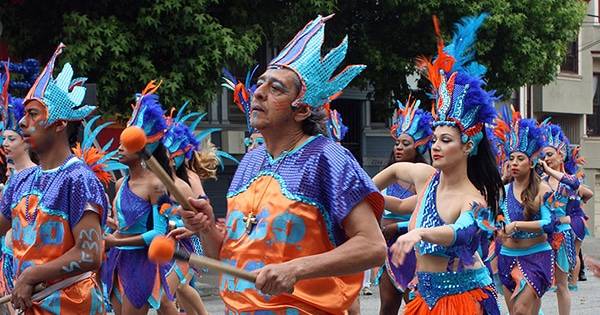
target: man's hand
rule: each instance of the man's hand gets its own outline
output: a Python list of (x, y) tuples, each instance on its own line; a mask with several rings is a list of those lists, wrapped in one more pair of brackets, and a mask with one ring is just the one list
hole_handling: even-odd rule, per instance
[(277, 295), (285, 293), (293, 294), (295, 283), (298, 281), (297, 276), (297, 268), (289, 262), (284, 263), (267, 265), (256, 271), (257, 276), (255, 284), (256, 288), (265, 294), (272, 295)]
[(113, 234), (105, 234), (104, 236), (104, 240), (105, 248), (107, 249), (115, 246), (117, 239)]
[(586, 255), (584, 258), (585, 264), (587, 269), (588, 268), (596, 277), (600, 277), (600, 262)]
[(15, 283), (14, 288), (12, 292), (12, 297), (11, 302), (14, 308), (20, 310), (24, 311), (28, 309), (32, 306), (32, 302), (31, 298), (33, 291), (34, 284), (29, 277), (30, 269), (35, 267), (29, 267), (22, 272), (17, 279)]
[(205, 233), (209, 231), (215, 224), (215, 219), (212, 206), (210, 204), (207, 200), (201, 199), (188, 198), (188, 200), (193, 209), (184, 209), (180, 206), (177, 210), (183, 221), (187, 229), (195, 233)]
[(177, 228), (169, 232), (167, 236), (178, 240), (185, 239), (190, 237), (194, 235), (194, 232), (191, 231), (186, 228), (182, 227), (178, 228)]
[(117, 231), (119, 227), (118, 226), (118, 222), (114, 218), (109, 216), (106, 220), (106, 225), (110, 228), (115, 231)]

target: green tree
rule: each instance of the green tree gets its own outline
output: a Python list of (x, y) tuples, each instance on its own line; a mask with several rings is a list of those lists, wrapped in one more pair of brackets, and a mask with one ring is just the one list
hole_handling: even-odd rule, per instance
[(240, 75), (254, 63), (264, 63), (274, 51), (265, 48), (280, 48), (310, 19), (319, 14), (337, 13), (327, 25), (326, 47), (333, 47), (348, 33), (350, 41), (347, 63), (365, 63), (368, 67), (357, 84), (372, 83), (381, 115), (385, 117), (391, 94), (404, 99), (409, 92), (406, 77), (415, 72), (413, 60), (416, 56), (435, 54), (435, 39), (431, 19), (434, 14), (440, 17), (443, 36), (450, 39), (454, 23), (463, 16), (487, 12), (490, 16), (479, 33), (479, 40), (476, 48), (478, 60), (488, 67), (487, 79), (490, 87), (505, 96), (510, 96), (510, 91), (526, 84), (546, 84), (554, 79), (558, 65), (563, 61), (567, 46), (576, 36), (586, 8), (586, 1), (540, 0), (301, 0), (295, 1), (273, 0), (158, 0), (135, 0), (127, 1), (105, 0), (76, 2), (66, 1), (20, 0), (0, 4), (0, 17), (4, 24), (4, 32), (16, 55), (27, 57), (33, 56), (45, 61), (60, 39), (68, 45), (64, 59), (73, 61), (77, 73), (84, 74), (98, 84), (100, 102), (108, 111), (126, 113), (134, 92), (140, 91), (149, 79), (164, 79), (161, 95), (167, 106), (175, 106), (190, 98), (197, 107), (209, 103), (219, 86), (221, 66), (228, 66)]
[[(404, 0), (372, 1), (340, 1), (339, 10), (342, 20), (352, 22), (344, 25), (341, 31), (348, 31), (354, 45), (349, 55), (352, 61), (369, 65), (364, 77), (373, 83), (377, 101), (388, 104), (391, 90), (404, 99), (409, 93), (406, 77), (415, 71), (413, 59), (418, 55), (432, 56), (435, 52), (435, 39), (431, 15), (436, 15), (440, 18), (442, 32), (446, 40), (450, 40), (454, 23), (464, 16), (488, 12), (490, 16), (478, 34), (477, 59), (489, 69), (486, 78), (489, 88), (497, 90), (498, 95), (510, 98), (511, 91), (526, 84), (547, 84), (555, 78), (558, 66), (562, 63), (569, 43), (575, 39), (584, 16), (587, 5), (585, 1), (539, 0)], [(421, 87), (425, 87), (425, 82), (420, 82)], [(379, 114), (386, 113), (383, 109)]]
[[(189, 99), (198, 107), (211, 101), (218, 86), (221, 68), (228, 60), (235, 60), (243, 64), (253, 64), (253, 56), (260, 42), (259, 33), (250, 27), (238, 32), (221, 24), (210, 12), (216, 1), (169, 0), (159, 1), (120, 1), (103, 0), (78, 5), (66, 4), (52, 6), (42, 2), (28, 3), (9, 7), (2, 16), (3, 21), (10, 20), (15, 30), (13, 34), (28, 40), (16, 41), (15, 50), (18, 55), (26, 56), (32, 50), (52, 51), (51, 47), (62, 41), (68, 45), (61, 62), (71, 61), (77, 74), (84, 74), (98, 85), (98, 98), (103, 110), (125, 116), (129, 114), (134, 93), (141, 91), (147, 82), (153, 79), (164, 80), (160, 91), (162, 102), (166, 107), (177, 106)], [(29, 40), (28, 33), (35, 37), (47, 36), (45, 40)], [(47, 54), (39, 58), (44, 62), (49, 58)], [(43, 49), (37, 46), (37, 42), (43, 42)], [(34, 23), (35, 27), (29, 27), (29, 23)], [(36, 56), (44, 54), (36, 51)]]

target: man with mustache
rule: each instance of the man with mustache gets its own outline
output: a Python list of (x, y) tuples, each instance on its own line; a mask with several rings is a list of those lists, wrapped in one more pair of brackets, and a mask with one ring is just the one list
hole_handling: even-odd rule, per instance
[(186, 227), (201, 235), (206, 255), (218, 258), (227, 263), (257, 273), (256, 284), (223, 274), (221, 281), (221, 295), (229, 312), (255, 314), (266, 311), (278, 314), (344, 314), (359, 293), (364, 271), (383, 263), (386, 249), (384, 240), (377, 224), (383, 210), (383, 197), (349, 151), (327, 137), (325, 104), (363, 70), (365, 66), (351, 65), (333, 77), (333, 73), (344, 58), (347, 47), (347, 39), (325, 56), (321, 56), (325, 21), (331, 17), (318, 17), (306, 25), (269, 65), (266, 71), (258, 79), (251, 106), (250, 122), (264, 137), (265, 144), (247, 153), (238, 168), (228, 192), (227, 230), (224, 237), (215, 227), (213, 209), (207, 200), (190, 200), (194, 209), (181, 211)]

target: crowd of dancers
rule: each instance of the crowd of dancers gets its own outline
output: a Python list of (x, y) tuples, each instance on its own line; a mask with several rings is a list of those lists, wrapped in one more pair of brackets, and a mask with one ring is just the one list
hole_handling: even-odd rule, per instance
[[(168, 236), (185, 252), (215, 258), (228, 265), (255, 273), (255, 283), (223, 273), (218, 286), (228, 314), (360, 314), (358, 296), (365, 278), (362, 272), (376, 267), (381, 301), (380, 314), (397, 314), (405, 300), (404, 314), (500, 314), (499, 295), (503, 295), (510, 314), (539, 314), (542, 296), (549, 290), (556, 290), (559, 314), (570, 314), (570, 291), (577, 289), (581, 244), (588, 233), (584, 206), (594, 193), (583, 184), (582, 157), (557, 124), (524, 118), (510, 106), (495, 107), (499, 97), (484, 87), (486, 68), (475, 60), (476, 33), (487, 17), (486, 13), (460, 20), (449, 45), (445, 45), (434, 17), (438, 48), (434, 57), (417, 58), (417, 66), (431, 84), (430, 100), (395, 101), (391, 132), (395, 144), (387, 167), (371, 179), (341, 143), (347, 130), (339, 113), (328, 106), (366, 66), (352, 65), (333, 75), (347, 53), (348, 38), (323, 57), (321, 49), (327, 16), (309, 22), (255, 80), (256, 66), (242, 82), (224, 70), (224, 82), (247, 121), (246, 154), (238, 167), (227, 194), (227, 215), (224, 221), (216, 220), (210, 200), (201, 183), (215, 177), (223, 158), (235, 159), (209, 142), (213, 129), (197, 130), (204, 114), (189, 111), (187, 103), (175, 109), (165, 108), (159, 100), (160, 82), (151, 81), (136, 97), (127, 127), (140, 127), (146, 138), (144, 153), (131, 152), (124, 144), (110, 152), (112, 142), (99, 147), (96, 137), (110, 124), (97, 116), (89, 117), (95, 107), (83, 104), (86, 78), (76, 78), (69, 63), (54, 77), (55, 62), (65, 47), (61, 43), (24, 98), (11, 96), (9, 65), (5, 63), (1, 83), (3, 151), (7, 178), (0, 204), (2, 244), (0, 295), (10, 297), (10, 303), (1, 304), (2, 312), (33, 314), (145, 314), (152, 308), (160, 314), (208, 314), (194, 284), (205, 270), (187, 261), (174, 260), (162, 265), (148, 258), (148, 247), (158, 237)], [(146, 157), (153, 156), (174, 183), (177, 192), (189, 200), (185, 209), (176, 202), (176, 192), (146, 165)], [(115, 196), (105, 193), (116, 178), (114, 172), (126, 174), (114, 182)], [(82, 125), (84, 136), (77, 140)]]

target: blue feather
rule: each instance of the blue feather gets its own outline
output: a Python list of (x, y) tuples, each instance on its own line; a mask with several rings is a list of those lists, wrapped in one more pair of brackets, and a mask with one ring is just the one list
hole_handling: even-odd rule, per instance
[(94, 141), (102, 130), (106, 127), (114, 123), (111, 122), (106, 122), (102, 124), (93, 129), (91, 132), (86, 134), (83, 141), (82, 147), (87, 149), (88, 148), (92, 147)]
[(185, 111), (185, 110), (190, 102), (189, 100), (186, 100), (180, 109), (179, 109), (175, 118), (175, 121), (181, 121), (181, 117)]
[(106, 152), (110, 148), (112, 144), (114, 139), (110, 139), (102, 148), (102, 151)]
[(220, 128), (211, 128), (203, 130), (196, 135), (195, 138), (200, 142), (209, 135), (213, 133), (214, 132), (219, 131), (222, 129)]
[[(96, 115), (90, 119), (85, 123), (84, 132), (84, 143), (85, 143), (88, 137), (86, 136), (92, 133), (91, 132), (92, 128), (97, 120), (102, 117), (100, 115)], [(85, 146), (85, 144), (82, 144), (82, 147), (85, 148), (89, 148), (89, 146)], [(92, 141), (94, 140), (93, 138)]]
[(198, 125), (207, 114), (208, 113), (203, 113), (189, 126), (190, 130), (195, 131)]
[(202, 116), (202, 113), (194, 112), (192, 112), (180, 118), (175, 120), (175, 122), (184, 123), (188, 120), (193, 117), (200, 116)]
[(475, 61), (475, 52), (474, 47), (477, 37), (477, 32), (489, 14), (483, 13), (477, 16), (473, 16), (463, 17), (459, 22), (455, 24), (455, 31), (451, 43), (443, 49), (449, 54), (454, 57), (455, 62), (451, 72), (460, 71), (464, 71), (474, 76), (481, 77), (485, 74), (486, 70), (484, 66)]

